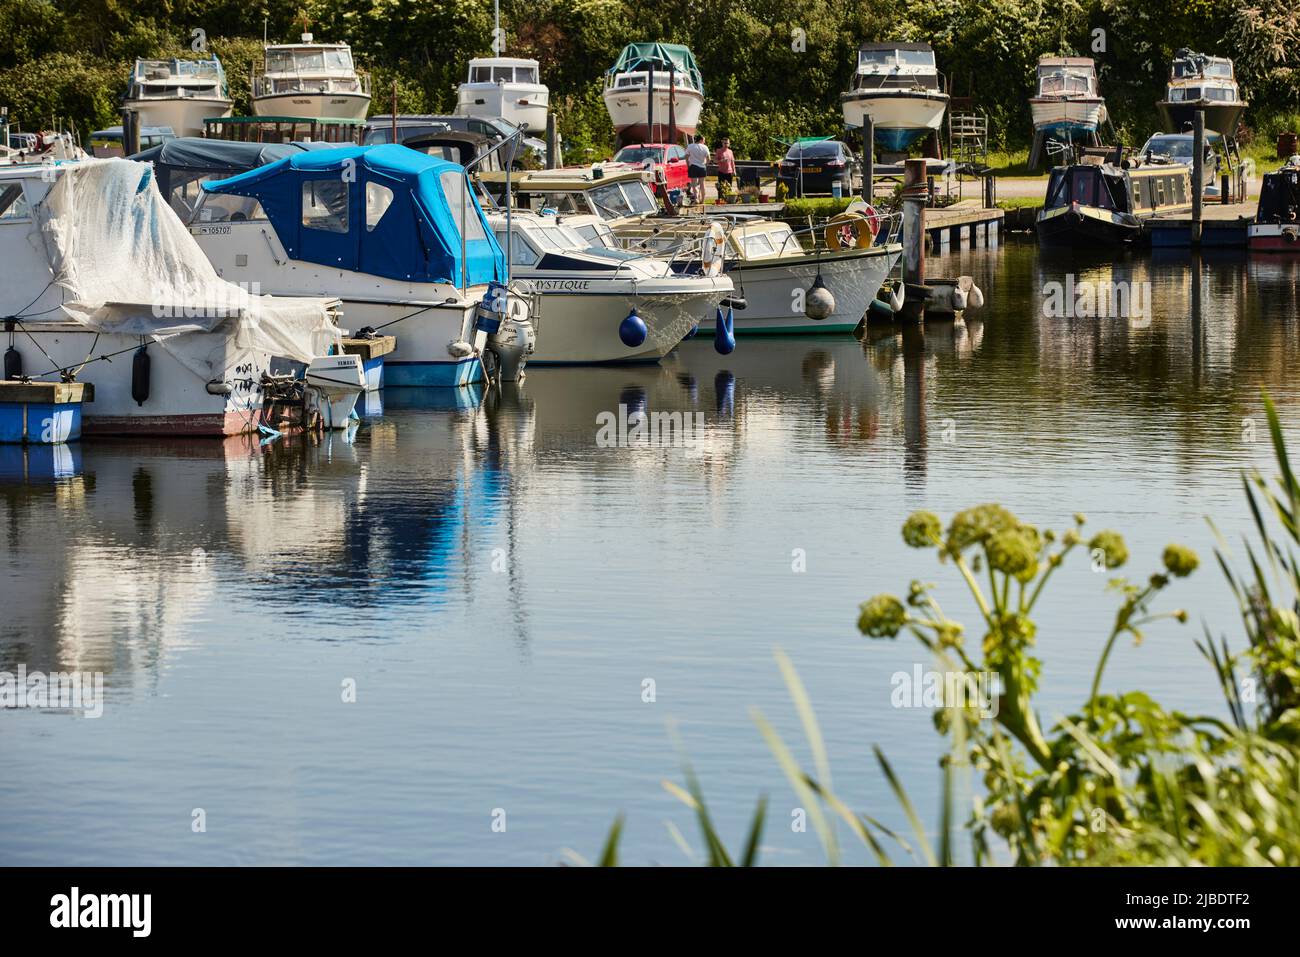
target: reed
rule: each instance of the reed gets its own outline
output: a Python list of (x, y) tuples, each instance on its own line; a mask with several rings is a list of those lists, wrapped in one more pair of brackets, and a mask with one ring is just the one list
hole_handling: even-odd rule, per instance
[[(964, 831), (972, 864), (1292, 866), (1300, 864), (1300, 559), (1300, 481), (1291, 465), (1275, 407), (1264, 399), (1279, 476), (1271, 482), (1255, 470), (1242, 477), (1257, 540), (1244, 542), (1247, 571), (1237, 571), (1221, 537), (1215, 557), (1239, 602), (1248, 645), (1239, 651), (1208, 633), (1197, 644), (1223, 688), (1228, 719), (1168, 709), (1141, 691), (1108, 691), (1105, 668), (1119, 639), (1143, 640), (1146, 629), (1158, 621), (1187, 622), (1187, 612), (1158, 608), (1167, 588), (1198, 570), (1198, 557), (1182, 545), (1167, 546), (1156, 571), (1137, 581), (1117, 574), (1107, 583), (1118, 604), (1102, 640), (1090, 692), (1078, 709), (1045, 727), (1033, 703), (1043, 663), (1034, 656), (1037, 627), (1032, 615), (1054, 574), (1075, 553), (1085, 549), (1095, 566), (1118, 573), (1130, 560), (1122, 535), (1109, 529), (1087, 536), (1082, 514), (1061, 534), (1029, 525), (1001, 506), (989, 504), (958, 512), (945, 527), (933, 513), (917, 512), (904, 523), (901, 536), (910, 547), (931, 551), (964, 582), (979, 612), (978, 642), (942, 610), (929, 584), (913, 580), (905, 597), (880, 594), (861, 604), (857, 627), (868, 638), (890, 641), (905, 633), (924, 647), (941, 669), (971, 677), (993, 672), (1001, 682), (997, 708), (992, 716), (969, 703), (949, 704), (936, 712), (936, 728), (948, 741), (940, 766), (942, 800), (939, 825), (929, 832), (881, 749), (875, 758), (910, 828), (910, 839), (851, 806), (832, 787), (829, 762), (812, 704), (790, 660), (778, 650), (777, 663), (801, 721), (814, 769), (802, 769), (776, 730), (756, 711), (752, 716), (819, 836), (827, 864), (842, 861), (837, 822), (883, 866), (895, 863), (895, 854), (931, 866), (952, 866)], [(686, 789), (665, 781), (665, 787), (695, 811), (710, 865), (732, 864), (707, 811), (698, 780), (685, 764)], [(754, 815), (742, 863), (756, 863), (767, 802), (762, 799)], [(615, 862), (621, 818), (611, 832), (602, 861)], [(959, 808), (958, 794), (970, 794), (969, 807)]]

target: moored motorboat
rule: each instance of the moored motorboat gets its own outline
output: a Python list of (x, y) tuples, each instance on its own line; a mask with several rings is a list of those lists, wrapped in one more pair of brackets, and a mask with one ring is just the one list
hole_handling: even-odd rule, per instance
[(228, 179), (203, 183), (204, 194), (187, 220), (195, 239), (222, 275), (278, 294), (334, 296), (342, 300), (349, 328), (369, 327), (396, 337), (395, 348), (385, 359), (384, 374), (386, 386), (463, 386), (484, 379), (484, 358), (504, 360), (511, 346), (495, 346), (519, 333), (531, 336), (529, 292), (519, 287), (506, 289), (506, 262), (468, 185), (464, 167), (392, 144), (369, 147), (336, 147), (297, 152)]
[(840, 96), (845, 125), (851, 128), (863, 128), (868, 117), (873, 121), (875, 143), (889, 152), (904, 152), (923, 137), (939, 133), (949, 100), (936, 65), (933, 49), (926, 43), (885, 42), (861, 44), (857, 64), (849, 89)]
[(732, 280), (720, 275), (678, 276), (667, 262), (650, 255), (637, 255), (593, 245), (558, 217), (522, 212), (489, 214), (489, 221), (501, 246), (510, 248), (512, 275), (528, 279), (542, 299), (543, 327), (539, 329), (536, 349), (529, 361), (533, 364), (577, 364), (657, 361), (671, 351), (694, 327), (712, 326), (715, 311), (733, 291)]
[(673, 132), (678, 136), (694, 134), (699, 123), (704, 97), (704, 88), (701, 73), (693, 55), (686, 46), (666, 43), (631, 43), (624, 48), (616, 62), (606, 73), (604, 100), (609, 115), (621, 142), (668, 142)]
[(123, 107), (137, 113), (142, 127), (168, 127), (178, 136), (198, 136), (204, 134), (204, 118), (230, 116), (233, 103), (228, 93), (226, 78), (220, 61), (214, 55), (205, 60), (159, 59), (136, 59)]
[(342, 427), (361, 389), (330, 389), (328, 394), (307, 381), (306, 371), (330, 366), (343, 375), (343, 358), (361, 374), (356, 356), (329, 356), (341, 335), (335, 323), (338, 302), (320, 298), (278, 299), (221, 280), (163, 199), (147, 165), (122, 159), (0, 169), (0, 254), (6, 280), (0, 284), (0, 304), (10, 336), (5, 377), (38, 381), (80, 381), (95, 386), (83, 413), (84, 433), (222, 435), (269, 428)]
[(1197, 111), (1204, 112), (1206, 129), (1234, 139), (1242, 115), (1248, 104), (1241, 98), (1231, 59), (1200, 54), (1184, 48), (1178, 50), (1172, 63), (1165, 98), (1157, 103), (1165, 131), (1176, 133), (1191, 129)]
[(1292, 155), (1280, 169), (1264, 175), (1256, 214), (1253, 222), (1248, 227), (1248, 248), (1253, 251), (1300, 254), (1300, 155)]

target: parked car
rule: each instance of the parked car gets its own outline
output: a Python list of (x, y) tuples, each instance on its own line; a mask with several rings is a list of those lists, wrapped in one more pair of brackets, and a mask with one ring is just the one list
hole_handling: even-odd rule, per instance
[[(1151, 136), (1140, 150), (1139, 155), (1143, 162), (1172, 162), (1192, 167), (1194, 154), (1194, 136), (1190, 134), (1157, 133)], [(1220, 159), (1208, 134), (1204, 146), (1202, 170), (1202, 185), (1204, 196), (1217, 197), (1220, 193), (1218, 174), (1220, 167)]]
[(672, 190), (685, 189), (689, 183), (688, 167), (685, 148), (675, 144), (652, 143), (650, 144), (631, 144), (624, 147), (617, 152), (611, 162), (625, 164), (655, 171), (657, 180), (660, 169), (664, 173), (667, 189)]
[(834, 184), (838, 183), (844, 196), (855, 192), (862, 175), (861, 163), (850, 147), (841, 141), (825, 140), (813, 142), (802, 142), (792, 145), (778, 167), (778, 182), (783, 182), (791, 195), (830, 194), (834, 192)]
[(404, 139), (403, 145), (417, 151), (468, 167), (474, 162), (476, 172), (500, 171), (504, 169), (501, 150), (492, 151), (493, 141), (483, 134), (447, 130), (425, 136)]

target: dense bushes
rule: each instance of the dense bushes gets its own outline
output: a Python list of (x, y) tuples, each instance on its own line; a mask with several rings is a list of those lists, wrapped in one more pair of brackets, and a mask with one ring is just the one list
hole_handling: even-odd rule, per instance
[[(1023, 146), (1029, 138), (1028, 98), (1037, 56), (1064, 51), (1093, 55), (1101, 64), (1103, 88), (1117, 126), (1128, 140), (1142, 140), (1157, 124), (1155, 108), (1170, 57), (1180, 45), (1234, 56), (1252, 105), (1247, 122), (1273, 130), (1300, 100), (1300, 76), (1289, 53), (1300, 43), (1300, 11), (1283, 0), (1267, 0), (1244, 12), (1226, 0), (1143, 0), (1121, 5), (1105, 0), (1048, 5), (1028, 0), (941, 0), (920, 6), (885, 0), (723, 0), (704, 6), (690, 0), (505, 0), (501, 6), (508, 53), (539, 58), (571, 156), (605, 155), (613, 138), (600, 96), (600, 78), (626, 41), (666, 39), (689, 44), (702, 65), (708, 98), (702, 131), (711, 139), (729, 134), (740, 154), (773, 159), (780, 151), (776, 136), (839, 132), (838, 92), (846, 86), (860, 41), (893, 38), (931, 42), (954, 95), (971, 97), (993, 119), (996, 147)], [(113, 122), (133, 57), (186, 54), (198, 28), (226, 64), (239, 109), (246, 109), (248, 65), (257, 54), (264, 26), (271, 39), (291, 40), (303, 29), (295, 20), (304, 8), (317, 38), (352, 42), (360, 62), (375, 75), (375, 112), (388, 112), (394, 79), (403, 111), (449, 111), (469, 57), (490, 51), (491, 4), (484, 0), (201, 0), (6, 0), (0, 7), (0, 99), (27, 128), (47, 124), (52, 116), (69, 117), (83, 132)]]

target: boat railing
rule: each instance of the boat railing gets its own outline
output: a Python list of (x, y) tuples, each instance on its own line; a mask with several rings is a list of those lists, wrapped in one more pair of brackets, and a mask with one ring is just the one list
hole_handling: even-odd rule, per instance
[[(302, 69), (295, 63), (291, 69), (267, 70), (265, 63), (255, 63), (252, 68), (251, 84), (254, 97), (295, 91), (291, 88), (285, 89), (278, 88), (280, 83), (297, 83), (301, 89), (303, 84), (327, 84), (319, 89), (305, 88), (307, 92), (337, 93), (359, 93), (369, 96), (371, 89), (369, 73), (351, 68), (332, 69), (327, 67)], [(336, 89), (333, 84), (337, 81), (355, 81), (357, 89)]]

